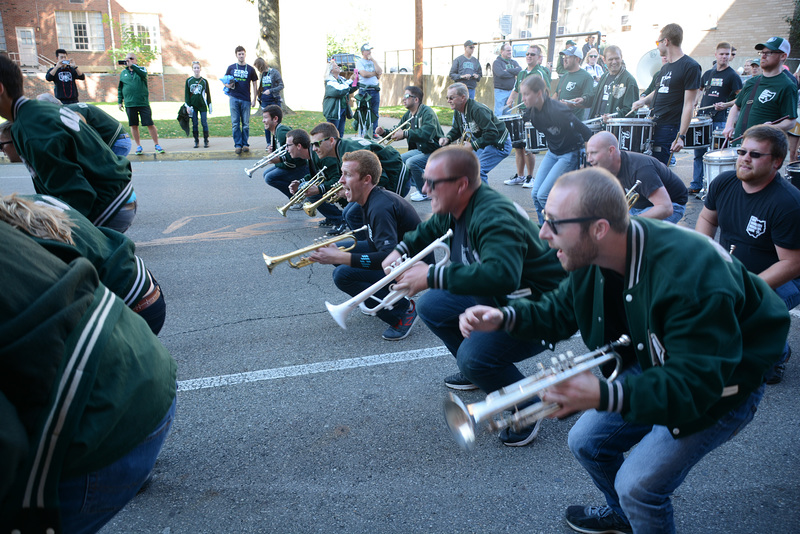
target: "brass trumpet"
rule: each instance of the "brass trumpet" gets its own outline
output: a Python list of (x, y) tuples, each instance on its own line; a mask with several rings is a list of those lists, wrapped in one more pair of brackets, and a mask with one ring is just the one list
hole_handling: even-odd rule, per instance
[[(382, 309), (392, 309), (397, 302), (409, 295), (405, 290), (394, 290), (390, 285), (388, 294), (382, 299), (374, 296), (376, 292), (393, 282), (393, 280), (438, 248), (444, 250), (444, 258), (435, 264), (442, 267), (449, 262), (450, 250), (448, 245), (443, 242), (454, 234), (451, 228), (444, 235), (435, 240), (412, 258), (403, 257), (388, 267), (389, 273), (383, 278), (357, 295), (339, 305), (333, 305), (326, 301), (326, 307), (334, 319), (342, 328), (346, 329), (345, 321), (350, 312), (358, 306), (365, 313), (373, 316)], [(377, 301), (377, 305), (371, 308), (365, 305), (366, 301), (371, 299)]]
[(593, 351), (576, 357), (570, 352), (557, 358), (552, 358), (552, 367), (546, 368), (540, 363), (540, 370), (535, 374), (487, 395), (484, 401), (467, 405), (457, 396), (451, 393), (444, 403), (444, 414), (446, 422), (454, 438), (463, 449), (471, 449), (476, 439), (476, 429), (484, 423), (491, 430), (498, 431), (509, 427), (515, 430), (519, 430), (559, 410), (559, 405), (552, 403), (546, 404), (540, 401), (510, 415), (503, 415), (503, 412), (539, 395), (550, 387), (609, 361), (616, 360), (616, 368), (608, 380), (613, 382), (622, 366), (621, 357), (613, 350), (618, 347), (630, 345), (630, 339), (626, 334), (617, 340)]
[(410, 123), (413, 117), (410, 118), (390, 131), (376, 143), (386, 146), (390, 145), (394, 141), (391, 137), (395, 131), (401, 129), (405, 126)]
[(635, 189), (641, 184), (641, 180), (636, 180), (635, 184), (626, 192), (626, 197), (627, 205), (630, 210), (634, 204), (638, 201), (639, 197), (639, 193), (635, 192)]
[(337, 183), (319, 199), (315, 202), (305, 202), (302, 207), (306, 214), (310, 217), (314, 217), (316, 214), (316, 209), (325, 202), (335, 202), (339, 192), (343, 189), (343, 184)]
[(471, 143), (471, 132), (470, 133), (466, 128), (460, 137), (454, 144), (457, 146), (464, 146), (467, 144)]
[(346, 247), (340, 246), (338, 250), (347, 251), (351, 250), (356, 246), (357, 242), (355, 235), (358, 232), (367, 230), (367, 224), (362, 227), (340, 235), (325, 239), (321, 238), (315, 240), (314, 244), (287, 254), (272, 257), (262, 253), (262, 255), (270, 273), (271, 274), (276, 265), (285, 261), (293, 268), (298, 269), (314, 263), (307, 256), (303, 256), (296, 262), (289, 261), (294, 257), (303, 255), (312, 252), (329, 245), (342, 241), (352, 239), (352, 245)]
[(286, 218), (286, 213), (291, 206), (300, 202), (305, 198), (305, 193), (310, 187), (319, 185), (324, 181), (325, 177), (323, 173), (327, 166), (325, 166), (313, 177), (308, 181), (301, 184), (297, 191), (289, 200), (285, 205), (277, 208), (278, 212)]
[(269, 154), (257, 162), (254, 166), (250, 168), (246, 168), (245, 171), (248, 177), (252, 177), (253, 172), (269, 164), (273, 159), (282, 157), (288, 153), (288, 149), (286, 144), (285, 144), (279, 148), (275, 151)]

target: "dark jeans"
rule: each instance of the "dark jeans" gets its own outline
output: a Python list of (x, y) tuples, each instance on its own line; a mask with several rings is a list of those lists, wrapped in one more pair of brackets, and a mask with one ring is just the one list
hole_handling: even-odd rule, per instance
[(670, 149), (677, 136), (679, 125), (656, 125), (653, 130), (652, 148), (654, 157), (663, 163), (668, 167), (671, 155)]

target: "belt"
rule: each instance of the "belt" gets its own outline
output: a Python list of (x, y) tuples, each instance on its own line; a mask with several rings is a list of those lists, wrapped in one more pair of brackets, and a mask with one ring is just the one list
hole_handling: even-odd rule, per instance
[(117, 139), (124, 139), (129, 138), (129, 135), (124, 133), (118, 136)]
[(160, 298), (161, 294), (160, 286), (157, 284), (154, 285), (156, 286), (131, 309), (136, 313), (139, 313), (150, 306), (154, 303)]

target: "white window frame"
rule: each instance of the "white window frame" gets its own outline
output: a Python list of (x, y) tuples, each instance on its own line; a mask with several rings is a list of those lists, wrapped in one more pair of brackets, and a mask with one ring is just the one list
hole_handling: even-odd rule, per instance
[(160, 54), (161, 49), (160, 22), (158, 14), (150, 13), (120, 13), (120, 23), (129, 27), (140, 36), (145, 33), (148, 37), (145, 41), (155, 53)]
[[(70, 51), (93, 52), (101, 52), (105, 50), (104, 32), (101, 12), (91, 11), (55, 11), (58, 44), (60, 48)], [(77, 35), (81, 31), (85, 31), (86, 35)]]

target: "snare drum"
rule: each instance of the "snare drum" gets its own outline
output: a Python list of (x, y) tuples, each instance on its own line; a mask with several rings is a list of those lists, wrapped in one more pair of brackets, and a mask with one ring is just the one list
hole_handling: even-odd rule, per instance
[(736, 152), (737, 148), (727, 148), (707, 153), (703, 156), (704, 180), (704, 194), (700, 195), (703, 199), (708, 192), (710, 184), (717, 176), (723, 172), (736, 170), (736, 163), (738, 156)]
[(796, 188), (800, 189), (800, 161), (797, 161), (786, 165), (786, 177)]
[(510, 137), (512, 143), (524, 142), (525, 140), (524, 122), (521, 114), (512, 114), (508, 115), (505, 115), (498, 117), (505, 125)]
[(643, 107), (636, 110), (636, 114), (637, 118), (648, 118), (650, 114), (650, 108), (646, 106)]
[(608, 120), (606, 127), (606, 131), (611, 132), (618, 140), (620, 149), (633, 152), (644, 153), (648, 148), (652, 137), (653, 121), (649, 119), (613, 118)]
[(590, 130), (592, 134), (593, 135), (603, 130), (603, 126), (602, 121), (598, 120), (593, 120), (593, 122), (584, 122), (584, 123)]
[(686, 140), (684, 148), (689, 149), (707, 148), (711, 145), (713, 121), (710, 117), (701, 116), (693, 118), (687, 131)]
[(721, 150), (723, 147), (723, 145), (727, 145), (726, 139), (723, 135), (723, 130), (713, 130), (712, 135), (711, 151)]
[(536, 128), (529, 124), (525, 127), (526, 133), (526, 151), (534, 153), (544, 152), (548, 149), (544, 133), (538, 131)]

